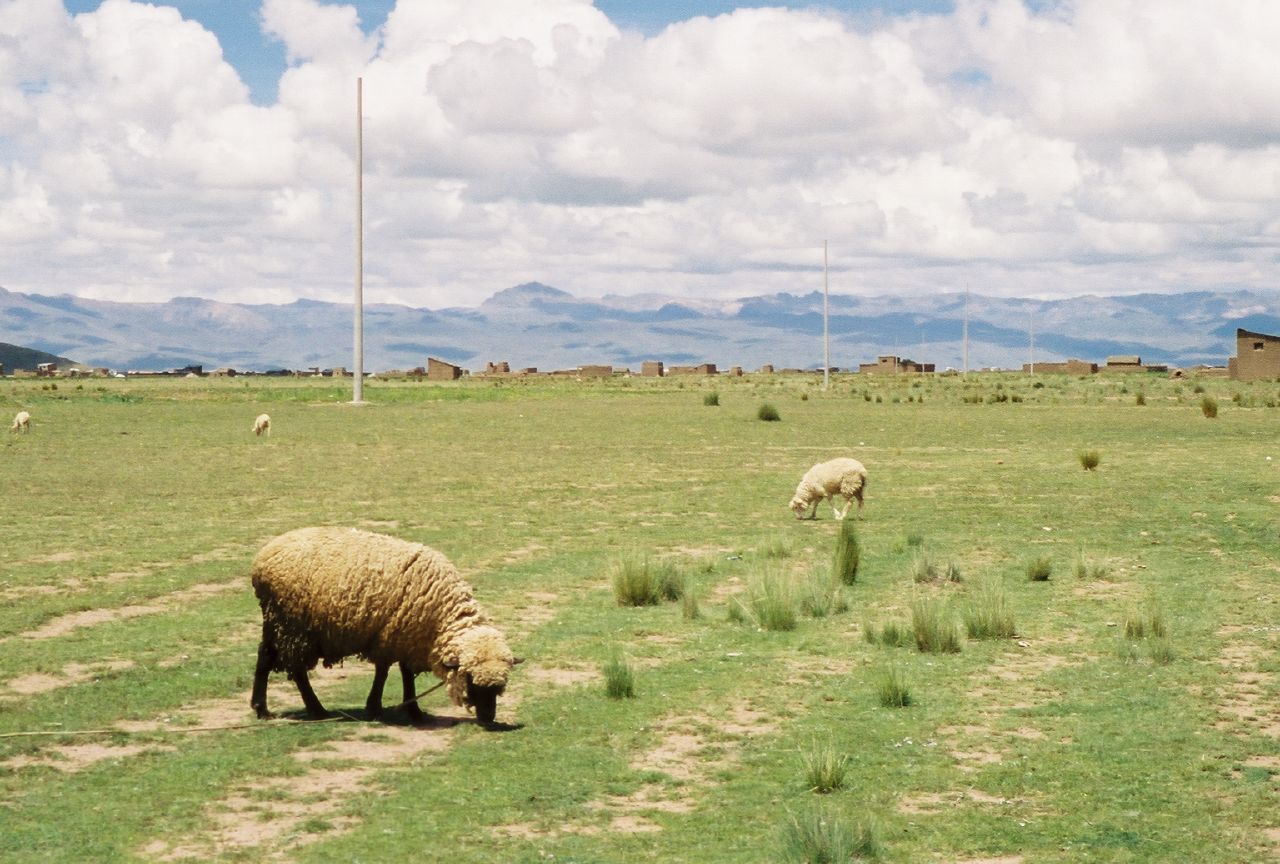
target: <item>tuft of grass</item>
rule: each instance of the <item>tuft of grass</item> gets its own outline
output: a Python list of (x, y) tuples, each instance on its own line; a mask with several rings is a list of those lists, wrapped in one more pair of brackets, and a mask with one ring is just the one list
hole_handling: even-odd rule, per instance
[(848, 611), (849, 606), (848, 601), (844, 596), (840, 582), (831, 579), (830, 575), (823, 570), (818, 569), (811, 572), (808, 577), (800, 581), (796, 586), (799, 608), (805, 614), (814, 618), (823, 618)]
[(620, 560), (615, 568), (612, 580), (615, 597), (619, 605), (632, 607), (656, 605), (665, 600), (672, 601), (680, 599), (685, 594), (685, 574), (672, 562), (652, 563), (647, 556), (628, 556)]
[(752, 623), (760, 630), (771, 631), (787, 631), (795, 629), (798, 623), (798, 601), (796, 588), (792, 580), (785, 574), (771, 570), (762, 570), (748, 577), (744, 593), (730, 602), (729, 613), (731, 620)]
[(719, 406), (720, 402), (719, 392), (713, 391), (704, 395), (703, 402), (704, 406)]
[(1155, 639), (1166, 639), (1169, 634), (1163, 611), (1158, 605), (1149, 604), (1145, 609), (1131, 613), (1126, 617), (1124, 628), (1125, 637), (1132, 640)]
[(1153, 663), (1157, 665), (1169, 665), (1175, 658), (1175, 654), (1173, 650), (1171, 642), (1166, 638), (1161, 637), (1150, 640), (1148, 647), (1149, 654)]
[(860, 565), (861, 549), (856, 527), (852, 520), (846, 519), (841, 521), (838, 531), (835, 551), (833, 561), (833, 573), (837, 582), (847, 585), (853, 585), (856, 581)]
[(1099, 452), (1096, 450), (1085, 450), (1078, 453), (1078, 459), (1083, 469), (1088, 471), (1092, 471), (1096, 469), (1100, 463), (1101, 459)]
[(959, 637), (953, 621), (946, 613), (941, 602), (924, 596), (915, 598), (911, 607), (911, 629), (917, 649), (923, 653), (958, 653), (960, 649)]
[(780, 421), (781, 417), (776, 407), (768, 403), (764, 403), (758, 408), (757, 417), (760, 421), (773, 422)]
[(1211, 419), (1216, 418), (1218, 413), (1218, 403), (1213, 397), (1206, 395), (1201, 397), (1200, 407), (1204, 416)]
[(870, 821), (861, 821), (850, 826), (833, 814), (818, 808), (798, 816), (789, 812), (782, 830), (780, 860), (789, 864), (847, 864), (855, 860), (878, 860), (883, 856), (884, 850), (877, 825)]
[(1110, 571), (1106, 564), (1090, 560), (1085, 554), (1083, 550), (1079, 550), (1073, 562), (1073, 569), (1076, 579), (1101, 580), (1109, 577)]
[(806, 788), (819, 794), (828, 794), (843, 788), (848, 761), (848, 756), (838, 751), (830, 741), (820, 743), (814, 740), (808, 750), (801, 750), (801, 759), (805, 774)]
[(865, 641), (872, 645), (880, 644), (886, 647), (908, 647), (914, 643), (914, 636), (911, 629), (898, 621), (886, 621), (878, 630), (874, 622), (863, 621), (863, 633)]
[(907, 532), (905, 539), (905, 543), (908, 548), (914, 548), (918, 549), (923, 547), (925, 541), (925, 537), (921, 532), (915, 531)]
[(697, 596), (692, 592), (686, 591), (681, 599), (681, 612), (683, 620), (697, 620), (701, 619), (702, 615)]
[(1001, 584), (993, 580), (982, 584), (965, 605), (962, 611), (962, 619), (967, 636), (972, 639), (1000, 639), (1013, 638), (1016, 634), (1016, 627), (1014, 617)]
[(784, 559), (790, 557), (792, 553), (790, 541), (784, 535), (775, 535), (765, 539), (758, 548), (759, 554), (766, 559)]
[(926, 551), (920, 549), (913, 557), (910, 569), (913, 581), (917, 583), (935, 582), (939, 577), (939, 571), (937, 566)]
[(1144, 392), (1138, 391), (1135, 398), (1135, 404), (1139, 406), (1146, 406), (1146, 400)]
[(876, 690), (879, 703), (882, 707), (891, 708), (907, 707), (912, 703), (912, 699), (909, 687), (904, 675), (896, 666), (887, 666), (880, 674), (877, 679)]
[(1027, 576), (1029, 581), (1045, 582), (1049, 580), (1051, 576), (1053, 567), (1051, 558), (1042, 555), (1028, 562), (1026, 569)]
[(634, 681), (634, 672), (629, 662), (619, 654), (614, 654), (603, 664), (602, 671), (605, 682), (605, 692), (609, 699), (635, 698)]

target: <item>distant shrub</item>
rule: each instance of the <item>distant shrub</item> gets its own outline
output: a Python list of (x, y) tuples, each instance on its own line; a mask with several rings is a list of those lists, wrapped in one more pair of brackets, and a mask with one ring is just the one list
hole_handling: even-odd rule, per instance
[(1031, 581), (1048, 581), (1052, 573), (1052, 560), (1047, 556), (1039, 556), (1029, 561), (1026, 567), (1027, 578)]
[(1211, 419), (1216, 418), (1218, 411), (1218, 402), (1213, 398), (1207, 395), (1202, 397), (1200, 405), (1203, 415), (1207, 418)]
[(910, 570), (914, 582), (919, 583), (932, 582), (938, 579), (939, 573), (937, 566), (925, 550), (919, 549), (913, 557)]
[(771, 422), (780, 421), (781, 417), (776, 407), (768, 403), (764, 403), (759, 408), (757, 412), (757, 418), (762, 421)]
[(808, 401), (810, 395), (806, 392), (802, 392), (800, 395), (800, 401)]
[(837, 535), (837, 539), (833, 562), (833, 574), (838, 582), (847, 585), (853, 585), (856, 581), (860, 565), (861, 549), (856, 527), (852, 519), (841, 520)]
[(839, 752), (831, 742), (818, 743), (815, 739), (807, 750), (801, 751), (801, 758), (804, 769), (806, 783), (809, 790), (821, 794), (826, 794), (843, 788), (848, 760), (848, 755)]
[(634, 684), (634, 674), (631, 666), (627, 660), (619, 655), (614, 655), (603, 664), (602, 671), (605, 682), (606, 695), (611, 699), (635, 698)]
[(815, 810), (800, 816), (789, 813), (782, 830), (780, 860), (786, 864), (845, 864), (856, 859), (877, 860), (883, 856), (884, 850), (876, 824), (868, 821), (849, 826), (837, 815)]
[(1110, 574), (1109, 568), (1105, 564), (1088, 559), (1083, 550), (1078, 551), (1073, 563), (1073, 570), (1076, 578), (1093, 580), (1106, 579)]
[(918, 597), (913, 601), (911, 609), (912, 625), (912, 633), (917, 649), (923, 653), (958, 653), (960, 649), (959, 637), (953, 622), (945, 612), (941, 602), (927, 597)]
[(646, 557), (632, 556), (623, 558), (615, 567), (612, 582), (616, 600), (620, 606), (637, 606), (656, 605), (665, 600), (679, 600), (685, 591), (685, 577), (683, 572), (670, 562), (653, 563)]
[(1078, 452), (1078, 459), (1083, 469), (1089, 471), (1095, 470), (1100, 463), (1101, 459), (1099, 452), (1096, 450), (1086, 450)]
[(1139, 406), (1146, 406), (1146, 401), (1145, 394), (1140, 390), (1136, 395), (1135, 400), (1135, 404)]
[(925, 541), (924, 535), (917, 531), (912, 531), (907, 533), (905, 540), (907, 546), (913, 548), (918, 548), (922, 547)]
[(1165, 639), (1168, 635), (1168, 630), (1163, 611), (1158, 605), (1150, 604), (1140, 612), (1133, 612), (1125, 618), (1124, 633), (1127, 638), (1136, 640), (1149, 639)]
[(763, 540), (757, 552), (766, 559), (782, 559), (790, 557), (792, 553), (791, 545), (789, 539), (783, 535), (773, 535)]
[(690, 591), (686, 591), (681, 599), (681, 608), (682, 618), (686, 620), (696, 620), (702, 617), (700, 606), (696, 595)]
[(972, 639), (1001, 639), (1012, 638), (1017, 634), (1013, 615), (1000, 583), (991, 580), (981, 585), (969, 599), (962, 611), (962, 618), (967, 636)]
[(720, 398), (718, 392), (713, 391), (704, 395), (703, 400), (704, 406), (719, 406), (720, 402)]
[(848, 602), (844, 596), (840, 583), (832, 578), (824, 569), (816, 569), (805, 579), (801, 580), (796, 587), (798, 604), (801, 611), (810, 617), (822, 618), (848, 611)]
[(907, 707), (911, 704), (912, 700), (908, 684), (903, 674), (896, 666), (888, 666), (880, 674), (877, 680), (876, 690), (879, 703), (882, 707), (891, 708)]
[(731, 600), (729, 613), (731, 620), (748, 621), (759, 629), (769, 631), (787, 631), (796, 629), (798, 621), (798, 599), (795, 585), (786, 574), (772, 570), (763, 570), (749, 577), (743, 594)]

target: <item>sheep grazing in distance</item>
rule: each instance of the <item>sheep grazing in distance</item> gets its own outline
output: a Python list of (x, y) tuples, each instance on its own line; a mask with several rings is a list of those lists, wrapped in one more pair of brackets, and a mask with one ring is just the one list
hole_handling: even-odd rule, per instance
[(12, 433), (20, 431), (24, 433), (29, 432), (30, 420), (30, 414), (26, 410), (17, 412), (9, 431)]
[[(798, 519), (805, 518), (804, 511), (809, 511), (808, 518), (816, 518), (818, 505), (824, 498), (830, 501), (837, 519), (844, 520), (855, 498), (860, 512), (863, 505), (863, 497), (867, 481), (867, 471), (859, 461), (851, 458), (837, 458), (813, 466), (805, 474), (799, 484), (789, 506)], [(846, 498), (846, 505), (842, 511), (833, 502), (836, 494)]]
[(265, 432), (270, 438), (271, 430), (271, 420), (268, 414), (264, 413), (257, 416), (254, 422), (252, 429), (256, 436), (260, 436)]
[(445, 556), (424, 545), (355, 529), (316, 527), (293, 530), (268, 541), (252, 562), (251, 579), (264, 616), (250, 705), (262, 719), (271, 717), (266, 701), (269, 672), (285, 672), (296, 684), (309, 714), (316, 718), (326, 713), (308, 681), (308, 671), (321, 661), (327, 668), (349, 656), (360, 656), (375, 664), (374, 681), (365, 704), (370, 717), (381, 715), (383, 689), (391, 664), (399, 665), (407, 711), (416, 723), (425, 718), (415, 699), (414, 675), (428, 670), (446, 684), (452, 702), (474, 711), (478, 721), (488, 726), (494, 722), (497, 698), (504, 692), (512, 666), (522, 661), (513, 655), (502, 633), (492, 625), (473, 599), (472, 590)]

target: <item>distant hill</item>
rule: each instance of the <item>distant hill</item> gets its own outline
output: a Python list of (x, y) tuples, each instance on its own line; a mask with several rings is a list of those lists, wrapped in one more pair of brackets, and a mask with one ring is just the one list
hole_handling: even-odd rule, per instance
[(62, 368), (79, 365), (75, 361), (39, 350), (6, 343), (0, 341), (0, 363), (6, 375), (18, 370), (35, 370), (39, 364), (48, 363), (57, 363)]
[[(544, 284), (532, 282), (500, 290), (475, 307), (432, 309), (386, 304), (365, 305), (365, 370), (376, 371), (424, 366), (429, 355), (475, 370), (494, 360), (545, 371), (599, 363), (635, 369), (646, 359), (674, 365), (708, 362), (727, 367), (820, 368), (823, 296), (819, 291), (706, 301), (685, 295), (606, 296), (587, 300)], [(27, 346), (61, 363), (68, 354), (87, 364), (121, 371), (166, 369), (195, 364), (243, 370), (351, 366), (351, 305), (302, 299), (288, 304), (233, 304), (185, 296), (162, 303), (127, 303), (18, 293), (0, 289), (0, 338)], [(1081, 296), (1051, 301), (971, 295), (969, 303), (969, 368), (1017, 368), (1030, 359), (1033, 326), (1036, 363), (1074, 358), (1099, 362), (1112, 355), (1139, 355), (1148, 363), (1223, 365), (1234, 351), (1235, 328), (1280, 330), (1280, 293), (1241, 290), (1113, 297)], [(962, 366), (964, 295), (949, 293), (907, 297), (830, 295), (831, 364), (847, 369), (886, 353), (936, 364), (939, 369)], [(7, 369), (34, 366), (36, 359), (0, 357)]]

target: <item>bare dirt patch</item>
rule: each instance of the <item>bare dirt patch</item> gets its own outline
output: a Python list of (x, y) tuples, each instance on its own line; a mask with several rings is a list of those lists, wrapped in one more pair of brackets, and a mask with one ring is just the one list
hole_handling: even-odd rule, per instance
[(1215, 707), (1220, 719), (1212, 725), (1216, 728), (1247, 737), (1261, 735), (1271, 738), (1280, 738), (1280, 708), (1270, 688), (1273, 676), (1259, 670), (1258, 664), (1262, 658), (1274, 652), (1274, 640), (1268, 639), (1265, 647), (1257, 642), (1233, 641), (1224, 645), (1216, 661), (1227, 674)]
[(142, 753), (172, 751), (173, 747), (152, 744), (116, 745), (93, 743), (63, 745), (49, 748), (36, 755), (20, 755), (0, 764), (4, 769), (15, 770), (40, 766), (49, 767), (65, 773), (75, 773), (107, 760), (120, 760), (136, 756)]
[(246, 589), (243, 579), (225, 582), (200, 584), (157, 598), (149, 603), (129, 605), (107, 609), (92, 609), (60, 616), (49, 621), (40, 627), (20, 634), (21, 638), (38, 640), (60, 637), (79, 629), (131, 618), (162, 613), (203, 599), (232, 591)]
[(546, 667), (532, 666), (522, 668), (521, 674), (530, 685), (536, 685), (558, 687), (569, 687), (601, 680), (601, 675), (598, 670), (585, 666), (559, 667)]
[(9, 689), (21, 695), (33, 695), (87, 682), (103, 674), (133, 667), (135, 661), (124, 659), (117, 659), (84, 664), (74, 662), (66, 664), (57, 674), (46, 674), (34, 673), (13, 679), (8, 682)]

